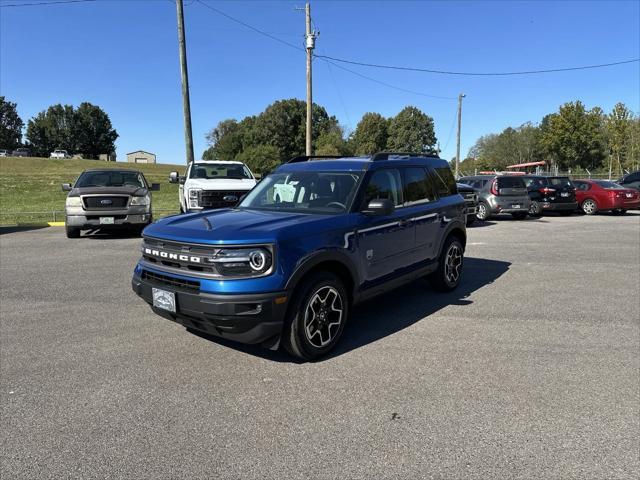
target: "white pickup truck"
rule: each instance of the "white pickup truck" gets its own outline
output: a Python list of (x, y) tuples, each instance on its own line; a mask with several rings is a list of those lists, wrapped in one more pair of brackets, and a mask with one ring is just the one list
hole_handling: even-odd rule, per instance
[(179, 200), (181, 213), (191, 213), (209, 209), (233, 207), (238, 204), (240, 198), (254, 187), (257, 182), (253, 174), (245, 164), (237, 161), (206, 161), (202, 160), (193, 162), (188, 166), (184, 176), (180, 176), (177, 171), (171, 172), (169, 179), (170, 183), (179, 183)]
[(71, 154), (70, 156), (66, 150), (55, 149), (50, 155), (50, 158), (59, 159), (64, 159), (71, 158)]

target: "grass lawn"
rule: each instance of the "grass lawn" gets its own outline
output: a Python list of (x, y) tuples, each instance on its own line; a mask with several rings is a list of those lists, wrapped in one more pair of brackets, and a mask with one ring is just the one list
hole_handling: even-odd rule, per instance
[[(91, 168), (128, 168), (142, 171), (149, 183), (161, 183), (160, 191), (152, 193), (155, 218), (171, 213), (176, 213), (179, 209), (177, 184), (169, 184), (168, 177), (170, 172), (176, 170), (184, 173), (185, 165), (151, 164), (133, 164), (121, 162), (108, 162), (93, 160), (65, 160), (37, 158), (0, 158), (0, 224), (13, 225), (20, 223), (53, 221), (53, 211), (64, 211), (66, 193), (61, 191), (61, 183), (73, 183), (82, 171)], [(24, 214), (20, 212), (49, 212), (44, 214)], [(65, 216), (58, 213), (56, 219), (61, 222)]]

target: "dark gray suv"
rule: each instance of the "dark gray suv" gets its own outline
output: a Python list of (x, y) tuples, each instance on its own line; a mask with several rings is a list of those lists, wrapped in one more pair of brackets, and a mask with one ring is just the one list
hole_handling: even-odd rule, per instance
[(467, 184), (475, 188), (478, 193), (477, 219), (482, 220), (488, 220), (492, 216), (498, 214), (510, 214), (516, 219), (523, 219), (527, 217), (530, 206), (530, 200), (524, 180), (520, 176), (510, 175), (480, 175), (459, 178), (459, 182)]

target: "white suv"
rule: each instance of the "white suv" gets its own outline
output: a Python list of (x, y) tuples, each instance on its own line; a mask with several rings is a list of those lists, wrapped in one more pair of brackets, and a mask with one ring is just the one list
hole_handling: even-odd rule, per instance
[(171, 172), (169, 179), (171, 183), (179, 183), (180, 213), (191, 213), (206, 209), (225, 208), (237, 205), (241, 197), (253, 188), (257, 183), (253, 174), (245, 164), (237, 161), (201, 161), (192, 162), (188, 167), (184, 176), (180, 176), (177, 171)]

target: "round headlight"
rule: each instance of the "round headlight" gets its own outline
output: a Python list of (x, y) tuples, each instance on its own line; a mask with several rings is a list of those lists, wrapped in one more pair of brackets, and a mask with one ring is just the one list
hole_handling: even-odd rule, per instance
[(250, 266), (253, 270), (258, 271), (263, 270), (267, 262), (266, 254), (262, 251), (258, 250), (253, 250), (249, 255), (249, 262)]

